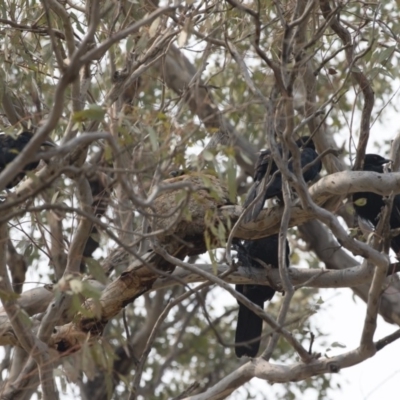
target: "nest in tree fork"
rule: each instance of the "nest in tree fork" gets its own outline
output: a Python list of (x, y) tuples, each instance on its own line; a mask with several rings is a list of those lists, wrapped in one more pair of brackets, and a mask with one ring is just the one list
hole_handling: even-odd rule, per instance
[(160, 245), (164, 247), (169, 253), (181, 258), (187, 255), (197, 255), (205, 252), (208, 248), (217, 246), (226, 237), (226, 229), (218, 218), (216, 212), (219, 207), (230, 204), (227, 188), (222, 184), (218, 178), (210, 174), (190, 172), (192, 173), (179, 176), (163, 181), (163, 186), (167, 187), (173, 183), (175, 187), (180, 183), (185, 187), (163, 190), (154, 202), (152, 210), (153, 216), (151, 220), (151, 227), (153, 232), (158, 231), (156, 238)]

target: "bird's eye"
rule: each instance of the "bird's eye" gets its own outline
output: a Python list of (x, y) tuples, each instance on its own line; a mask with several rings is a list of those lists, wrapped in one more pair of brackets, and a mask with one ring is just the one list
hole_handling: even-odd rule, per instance
[(361, 207), (366, 205), (367, 203), (367, 199), (365, 198), (361, 198), (355, 201), (354, 202), (355, 205)]

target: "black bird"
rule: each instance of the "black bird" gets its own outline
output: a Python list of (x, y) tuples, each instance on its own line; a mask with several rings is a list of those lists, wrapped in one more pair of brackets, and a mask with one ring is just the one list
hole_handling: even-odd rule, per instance
[[(381, 211), (385, 204), (382, 196), (372, 192), (358, 192), (353, 194), (353, 205), (358, 216), (365, 220), (369, 221), (375, 228), (379, 221)], [(383, 166), (391, 161), (376, 154), (366, 154), (364, 161), (364, 171), (371, 171), (379, 173), (383, 173)], [(400, 195), (396, 195), (393, 202), (393, 205), (390, 217), (390, 228), (395, 229), (400, 227)], [(391, 249), (399, 256), (400, 250), (400, 235), (392, 238), (391, 243)]]
[[(282, 177), (272, 157), (270, 150), (265, 150), (260, 153), (255, 169), (254, 182), (243, 205), (246, 209), (264, 188), (264, 178), (267, 178), (268, 187), (265, 192), (264, 196), (261, 196), (259, 200), (251, 206), (251, 210), (247, 211), (243, 221), (246, 223), (255, 220), (263, 208), (266, 200), (277, 196), (282, 202)], [(312, 140), (309, 136), (305, 136), (296, 141), (297, 146), (301, 149), (301, 167), (303, 168), (308, 164), (314, 161), (318, 156), (315, 150), (315, 146)], [(320, 159), (303, 173), (303, 177), (306, 182), (309, 182), (316, 178), (322, 167)], [(289, 161), (289, 170), (293, 172), (293, 162)], [(282, 147), (278, 144), (278, 150), (282, 155)], [(266, 175), (269, 168), (269, 173), (266, 177)]]
[[(259, 349), (262, 330), (262, 319), (239, 301), (239, 310), (235, 338), (235, 352), (237, 357), (247, 356), (250, 357), (255, 357)], [(238, 258), (243, 267), (250, 266), (258, 268), (265, 268), (253, 258), (257, 258), (274, 268), (279, 268), (278, 255), (278, 245), (279, 239), (278, 234), (255, 240), (249, 240), (245, 241), (241, 244), (236, 244), (235, 247), (238, 253)], [(242, 294), (252, 302), (263, 308), (265, 301), (271, 300), (275, 293), (274, 289), (268, 286), (262, 285), (248, 285), (236, 284), (235, 290)], [(289, 265), (289, 248), (288, 241), (286, 241), (286, 258), (285, 263), (288, 268)]]
[[(378, 194), (371, 192), (358, 192), (353, 194), (353, 203), (357, 214), (362, 218), (370, 222), (375, 226), (376, 226), (379, 220), (378, 217), (384, 204), (382, 196)], [(390, 161), (376, 154), (366, 154), (364, 161), (364, 171), (371, 171), (379, 173), (384, 173), (383, 166), (386, 164), (390, 162)]]
[[(0, 135), (0, 173), (5, 169), (7, 165), (13, 161), (29, 142), (33, 136), (33, 133), (26, 131), (24, 131), (14, 139), (12, 136), (6, 135)], [(23, 171), (20, 172), (12, 181), (7, 184), (6, 188), (9, 189), (17, 185), (25, 176), (27, 171), (30, 171), (36, 169), (40, 161), (40, 160), (36, 161), (33, 161), (24, 166)], [(50, 146), (54, 147), (53, 143), (46, 141), (41, 145), (46, 146)]]

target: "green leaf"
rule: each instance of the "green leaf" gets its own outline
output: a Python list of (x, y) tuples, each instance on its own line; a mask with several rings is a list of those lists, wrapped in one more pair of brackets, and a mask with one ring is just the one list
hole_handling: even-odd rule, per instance
[(330, 345), (334, 348), (346, 348), (346, 345), (342, 344), (338, 342), (335, 342)]
[(204, 150), (202, 154), (203, 157), (205, 161), (210, 161), (210, 162), (214, 160), (215, 156), (213, 153), (207, 150)]
[(396, 48), (396, 45), (395, 45), (387, 48), (380, 52), (378, 57), (377, 59), (377, 63), (385, 64), (388, 60), (393, 54)]
[(236, 170), (234, 160), (230, 157), (228, 161), (227, 172), (228, 184), (229, 200), (233, 203), (235, 203), (237, 193), (236, 191), (237, 187), (236, 182)]
[(362, 72), (360, 68), (356, 66), (353, 66), (351, 70), (351, 72)]
[(104, 157), (108, 164), (109, 163), (113, 161), (113, 157), (112, 150), (110, 146), (105, 146), (104, 151)]
[(150, 38), (152, 38), (156, 35), (158, 26), (159, 26), (161, 20), (159, 16), (158, 18), (155, 19), (150, 26), (149, 30), (149, 34)]
[(376, 67), (372, 69), (370, 73), (370, 77), (371, 75), (373, 79), (374, 78), (378, 75), (383, 75), (389, 77), (390, 79), (394, 79), (393, 75), (385, 68), (380, 67)]
[(180, 33), (178, 37), (178, 47), (182, 48), (186, 43), (188, 36), (188, 35), (187, 31), (183, 29)]
[(3, 301), (8, 301), (14, 299), (14, 300), (18, 298), (20, 296), (16, 293), (12, 292), (8, 292), (1, 290), (0, 291), (0, 299)]
[(90, 275), (91, 275), (97, 280), (102, 283), (105, 283), (107, 280), (107, 278), (102, 267), (101, 266), (98, 261), (97, 261), (92, 258), (86, 258), (85, 261), (89, 271)]
[(87, 298), (91, 298), (97, 300), (100, 298), (102, 292), (96, 287), (90, 284), (91, 283), (87, 281), (83, 281), (85, 282), (82, 282), (82, 289), (81, 293)]
[(24, 257), (25, 258), (29, 258), (33, 251), (33, 245), (31, 243), (25, 248), (24, 255), (23, 253)]
[(96, 104), (92, 104), (87, 107), (89, 108), (76, 112), (73, 115), (73, 121), (76, 122), (83, 122), (89, 120), (93, 120), (102, 121), (104, 117), (106, 111), (100, 106)]
[(24, 310), (20, 309), (18, 313), (18, 316), (26, 328), (30, 328), (32, 325), (32, 321), (29, 316)]
[(51, 200), (51, 204), (55, 204), (57, 199), (60, 192), (58, 191), (56, 191), (53, 195)]
[(136, 46), (136, 51), (139, 52), (140, 52), (146, 49), (149, 40), (149, 36), (145, 31), (144, 33), (140, 38)]
[(156, 132), (153, 128), (149, 126), (148, 129), (150, 141), (152, 148), (153, 151), (156, 152), (159, 150), (158, 137), (157, 133)]

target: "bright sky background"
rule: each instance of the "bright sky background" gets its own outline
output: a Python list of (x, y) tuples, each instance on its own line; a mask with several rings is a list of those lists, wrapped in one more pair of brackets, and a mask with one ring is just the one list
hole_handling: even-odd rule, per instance
[[(383, 349), (372, 358), (356, 366), (342, 370), (335, 378), (342, 385), (342, 390), (338, 390), (332, 399), (353, 400), (382, 400), (396, 400), (400, 398), (398, 387), (400, 368), (396, 355), (400, 353), (400, 341), (396, 341)], [(331, 332), (332, 339), (346, 345), (346, 349), (341, 350), (353, 349), (358, 346), (364, 321), (366, 307), (364, 302), (354, 297), (350, 289), (325, 289), (320, 292), (323, 299), (330, 298), (328, 302), (332, 305), (328, 310), (319, 314), (318, 319), (325, 332)], [(387, 323), (379, 316), (378, 328), (374, 338), (377, 340), (395, 331), (397, 327)], [(333, 290), (338, 294), (332, 298)]]

